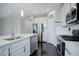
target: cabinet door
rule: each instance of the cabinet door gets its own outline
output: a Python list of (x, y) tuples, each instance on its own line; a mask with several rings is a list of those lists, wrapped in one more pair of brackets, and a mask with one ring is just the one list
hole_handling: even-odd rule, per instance
[(25, 39), (21, 39), (23, 40), (16, 42), (11, 45), (10, 50), (10, 54), (13, 56), (20, 56), (24, 55), (24, 51), (25, 41), (26, 43)]
[(23, 55), (24, 49), (24, 47), (22, 47), (18, 49), (14, 51), (13, 51), (11, 55), (14, 56), (23, 56), (24, 54)]
[(72, 57), (73, 56), (79, 56), (79, 43), (77, 42), (66, 42), (66, 47), (69, 51)]
[(26, 45), (24, 47), (24, 54), (25, 56), (29, 56), (30, 54), (30, 38), (26, 38)]
[(0, 56), (10, 56), (9, 53), (9, 47), (7, 46), (3, 46), (5, 47), (0, 48)]
[(38, 49), (38, 40), (37, 36), (32, 36), (31, 39), (31, 54), (36, 50)]

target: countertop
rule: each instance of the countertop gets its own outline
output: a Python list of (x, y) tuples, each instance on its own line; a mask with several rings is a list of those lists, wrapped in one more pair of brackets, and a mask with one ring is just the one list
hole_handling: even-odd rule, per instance
[(16, 39), (8, 41), (9, 40), (3, 40), (6, 39), (11, 38), (11, 35), (8, 35), (0, 36), (0, 47), (13, 43), (17, 41), (19, 41), (25, 38), (30, 38), (30, 37), (38, 34), (34, 34), (26, 33), (28, 34), (21, 33), (19, 34), (17, 34), (13, 37), (21, 36), (21, 38), (20, 39)]
[[(59, 35), (57, 35), (59, 41), (66, 42), (78, 43), (79, 45), (79, 41), (69, 41), (65, 40)], [(70, 34), (70, 36), (71, 36), (71, 35)]]

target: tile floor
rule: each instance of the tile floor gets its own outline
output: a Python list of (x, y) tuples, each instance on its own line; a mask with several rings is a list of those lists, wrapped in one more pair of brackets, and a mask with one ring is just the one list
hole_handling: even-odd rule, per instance
[(59, 54), (58, 54), (55, 46), (49, 43), (43, 42), (44, 43), (39, 43), (39, 47), (38, 45), (39, 49), (38, 50), (34, 52), (31, 56), (59, 56)]

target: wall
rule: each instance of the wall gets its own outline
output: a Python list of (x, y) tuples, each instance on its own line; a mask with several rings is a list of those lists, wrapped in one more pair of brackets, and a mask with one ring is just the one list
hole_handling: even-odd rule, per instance
[[(27, 19), (21, 19), (21, 17), (18, 17), (18, 16), (8, 16), (8, 17), (3, 17), (2, 21), (3, 21), (3, 23), (2, 22), (0, 23), (1, 25), (0, 26), (1, 29), (0, 29), (1, 34), (3, 34), (3, 35), (11, 35), (12, 32), (12, 26), (13, 26), (13, 31), (15, 34), (18, 34), (18, 33), (32, 33), (33, 30), (32, 30), (32, 21), (31, 20), (27, 20)], [(1, 21), (1, 20), (0, 20)], [(2, 26), (3, 25), (3, 26)]]
[(55, 21), (57, 20), (56, 15), (57, 17), (56, 11), (50, 11), (48, 14), (48, 31), (47, 29), (48, 33), (48, 43), (50, 43), (54, 45), (55, 46), (57, 46), (57, 42), (56, 29), (56, 25)]
[(2, 34), (3, 30), (2, 32), (3, 24), (3, 20), (4, 19), (0, 18), (0, 35), (2, 35)]
[(19, 17), (15, 17), (11, 16), (13, 17), (7, 17), (3, 18), (3, 35), (10, 35), (12, 32), (12, 25), (13, 27), (13, 32), (16, 34), (20, 33), (20, 18)]
[(32, 22), (32, 18), (30, 19), (25, 18), (21, 18), (21, 25), (20, 23), (21, 28), (19, 29), (21, 29), (21, 33), (33, 33)]
[[(15, 34), (22, 32), (21, 33), (32, 33), (32, 21), (29, 21), (25, 18), (25, 21), (24, 18), (22, 19), (21, 15), (20, 15), (21, 8), (18, 8), (22, 6), (17, 7), (16, 5), (13, 4), (2, 4), (1, 9), (0, 9), (0, 17), (2, 17), (3, 18), (3, 23), (0, 23), (1, 24), (0, 28), (1, 28), (0, 30), (2, 29), (3, 30), (3, 32), (2, 31), (0, 31), (3, 35), (8, 35), (11, 34), (12, 31), (12, 26), (13, 26), (13, 30)], [(4, 28), (1, 28), (1, 26)], [(2, 26), (2, 24), (4, 25)], [(21, 26), (21, 24), (23, 25)], [(23, 21), (22, 21), (23, 20)], [(22, 21), (22, 22), (21, 21)]]
[[(14, 28), (13, 29), (13, 30), (15, 34), (20, 33), (20, 17), (16, 14), (18, 13), (14, 11), (17, 11), (13, 9), (16, 9), (12, 6), (7, 4), (1, 4), (0, 9), (0, 33), (4, 35), (10, 35), (12, 31), (12, 23)], [(2, 17), (2, 21), (1, 19)]]

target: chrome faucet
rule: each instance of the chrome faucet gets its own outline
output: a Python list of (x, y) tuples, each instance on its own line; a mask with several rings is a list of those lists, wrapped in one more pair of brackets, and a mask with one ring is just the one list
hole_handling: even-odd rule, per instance
[(13, 30), (13, 24), (12, 26), (12, 30), (11, 33), (12, 31), (11, 35), (13, 38), (15, 34)]

